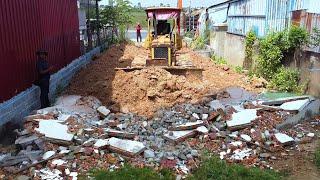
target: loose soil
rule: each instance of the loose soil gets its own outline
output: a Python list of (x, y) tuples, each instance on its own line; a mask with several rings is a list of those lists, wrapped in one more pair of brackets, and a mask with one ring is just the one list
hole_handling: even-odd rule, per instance
[(192, 62), (194, 66), (204, 69), (202, 81), (198, 81), (191, 77), (173, 75), (165, 70), (158, 68), (149, 68), (132, 72), (116, 71), (115, 68), (121, 68), (131, 66), (131, 63), (135, 57), (147, 57), (148, 51), (142, 47), (138, 47), (132, 44), (124, 44), (116, 45), (111, 47), (104, 53), (76, 75), (64, 94), (73, 94), (85, 96), (94, 96), (101, 100), (104, 105), (108, 106), (114, 111), (130, 112), (149, 117), (159, 108), (172, 106), (177, 103), (191, 102), (190, 103), (198, 101), (205, 95), (214, 93), (222, 89), (232, 86), (237, 86), (242, 87), (250, 91), (261, 91), (261, 89), (257, 89), (254, 84), (250, 83), (245, 75), (237, 73), (232, 70), (224, 70), (223, 66), (217, 65), (210, 60), (210, 58), (205, 58), (187, 48), (182, 49), (180, 53), (189, 58)]

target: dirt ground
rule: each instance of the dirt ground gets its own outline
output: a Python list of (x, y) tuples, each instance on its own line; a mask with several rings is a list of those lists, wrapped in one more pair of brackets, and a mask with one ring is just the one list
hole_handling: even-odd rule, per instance
[(250, 91), (261, 91), (261, 89), (257, 89), (254, 84), (250, 84), (245, 75), (234, 72), (232, 69), (227, 70), (220, 66), (215, 64), (208, 58), (204, 58), (196, 53), (186, 48), (182, 49), (179, 53), (187, 57), (192, 61), (193, 65), (204, 69), (202, 82), (191, 77), (173, 75), (163, 69), (157, 68), (150, 68), (138, 71), (129, 72), (119, 71), (115, 71), (115, 68), (128, 67), (136, 56), (147, 57), (148, 51), (141, 47), (138, 47), (132, 44), (122, 44), (112, 46), (112, 47), (89, 65), (77, 74), (68, 88), (65, 93), (68, 94), (75, 94), (85, 96), (91, 95), (96, 97), (101, 100), (104, 105), (108, 106), (114, 111), (130, 112), (149, 117), (151, 117), (156, 110), (162, 107), (168, 107), (177, 103), (188, 102), (196, 102), (202, 97), (207, 94), (211, 94), (227, 87), (236, 86), (242, 87)]

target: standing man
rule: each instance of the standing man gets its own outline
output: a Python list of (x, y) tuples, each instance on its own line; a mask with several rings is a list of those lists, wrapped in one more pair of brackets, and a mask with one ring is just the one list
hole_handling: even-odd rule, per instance
[(140, 38), (140, 42), (142, 42), (142, 38), (141, 33), (142, 28), (139, 22), (136, 27), (137, 41), (138, 42), (139, 42), (139, 38)]
[(50, 103), (48, 95), (49, 94), (50, 78), (50, 74), (53, 69), (53, 68), (51, 65), (49, 68), (49, 64), (47, 60), (48, 52), (44, 50), (38, 50), (36, 53), (38, 57), (37, 64), (36, 62), (36, 67), (38, 75), (38, 84), (41, 90), (40, 101), (41, 99), (41, 108), (45, 108), (50, 106)]

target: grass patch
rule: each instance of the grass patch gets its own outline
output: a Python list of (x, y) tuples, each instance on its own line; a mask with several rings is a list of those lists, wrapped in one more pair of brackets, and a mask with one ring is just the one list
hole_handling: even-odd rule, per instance
[(101, 170), (94, 170), (90, 173), (90, 177), (93, 177), (93, 179), (98, 180), (104, 180), (108, 179), (117, 180), (168, 180), (175, 180), (175, 177), (173, 173), (169, 170), (164, 169), (159, 172), (157, 172), (149, 168), (136, 168), (126, 164), (124, 167), (114, 171), (110, 172), (111, 171)]
[(227, 63), (226, 59), (222, 58), (224, 57), (218, 57), (220, 56), (213, 55), (211, 58), (212, 61), (219, 65), (227, 65)]
[[(187, 177), (188, 180), (205, 180), (209, 179), (220, 180), (226, 180), (230, 179), (234, 180), (275, 180), (282, 179), (279, 173), (277, 173), (271, 170), (261, 170), (257, 168), (247, 168), (241, 165), (235, 164), (230, 165), (216, 157), (209, 157), (211, 158), (206, 158), (199, 168), (194, 171), (193, 174)], [(159, 173), (149, 168), (136, 168), (126, 164), (123, 168), (116, 170), (112, 172), (104, 170), (95, 170), (91, 171), (90, 175), (90, 179), (101, 180), (109, 179), (118, 180), (150, 180), (148, 179), (157, 180), (175, 180), (175, 176), (172, 171), (163, 169)], [(320, 163), (320, 149), (318, 155)], [(86, 179), (85, 177), (81, 179)]]
[(316, 160), (314, 160), (317, 167), (320, 169), (320, 145), (319, 145), (316, 150), (315, 152), (314, 159)]
[(196, 169), (190, 177), (187, 178), (190, 180), (205, 180), (209, 179), (220, 180), (255, 180), (276, 180), (281, 179), (281, 176), (277, 173), (273, 171), (269, 170), (261, 170), (257, 168), (247, 168), (241, 165), (234, 164), (230, 165), (223, 161), (215, 157), (212, 157), (205, 160), (198, 169)]

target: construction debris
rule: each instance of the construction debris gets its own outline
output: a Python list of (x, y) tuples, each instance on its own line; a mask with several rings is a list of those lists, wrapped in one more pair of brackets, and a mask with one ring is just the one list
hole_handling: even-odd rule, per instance
[(110, 150), (111, 150), (118, 153), (122, 154), (125, 156), (133, 157), (143, 152), (145, 148), (145, 147), (142, 142), (128, 140), (124, 140), (112, 137), (112, 138), (109, 139), (109, 146)]
[(59, 140), (66, 141), (72, 141), (73, 137), (73, 135), (69, 133), (68, 132), (68, 127), (69, 126), (60, 124), (58, 121), (42, 120), (39, 123), (39, 128), (36, 128), (35, 130), (42, 134), (44, 134), (47, 138)]
[[(40, 113), (50, 114), (50, 118), (26, 121), (25, 126), (27, 131), (17, 130), (18, 137), (16, 143), (22, 150), (18, 153), (9, 152), (0, 156), (0, 165), (6, 169), (11, 169), (10, 173), (15, 172), (30, 172), (25, 170), (32, 168), (35, 173), (27, 175), (32, 178), (53, 178), (57, 179), (70, 178), (76, 179), (78, 173), (88, 172), (92, 167), (113, 169), (117, 167), (121, 167), (125, 159), (133, 164), (144, 165), (156, 168), (166, 167), (175, 169), (177, 173), (183, 175), (190, 172), (199, 162), (199, 155), (204, 148), (209, 150), (230, 162), (241, 163), (251, 167), (270, 168), (274, 159), (285, 158), (280, 154), (285, 149), (293, 151), (297, 147), (288, 145), (310, 142), (318, 136), (310, 123), (297, 125), (287, 131), (276, 129), (278, 125), (285, 122), (287, 118), (297, 115), (295, 101), (300, 101), (295, 99), (285, 101), (277, 106), (286, 106), (291, 108), (275, 108), (270, 105), (263, 105), (264, 100), (254, 99), (242, 90), (243, 96), (231, 95), (225, 92), (215, 97), (193, 104), (178, 104), (172, 107), (159, 109), (157, 113), (150, 119), (129, 112), (125, 113), (110, 112), (94, 98), (71, 96), (66, 96), (60, 99), (60, 104), (55, 106), (38, 111), (33, 117), (42, 117)], [(309, 98), (310, 103), (302, 108), (302, 112), (316, 100)], [(319, 119), (312, 122), (320, 124)], [(290, 106), (282, 104), (291, 102)], [(233, 88), (232, 92), (238, 91)]]

